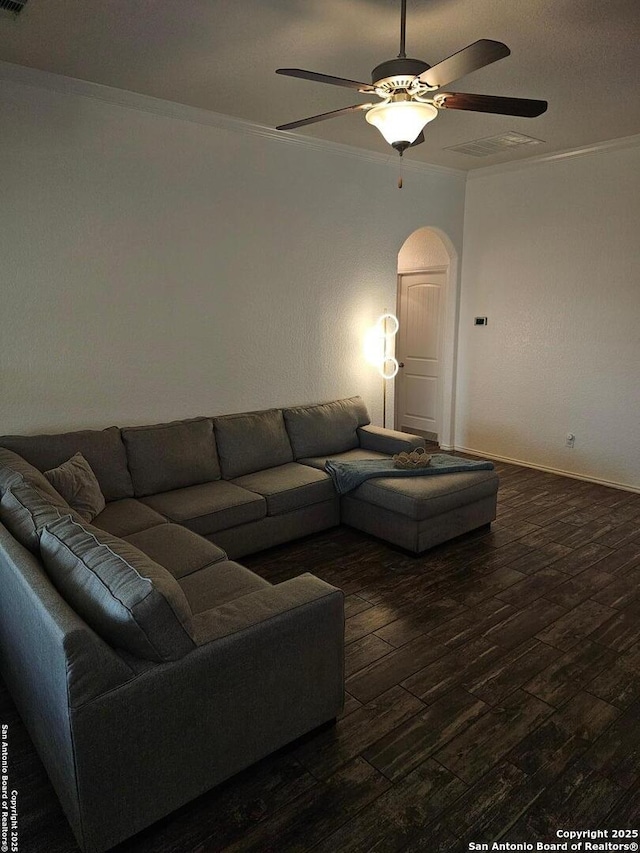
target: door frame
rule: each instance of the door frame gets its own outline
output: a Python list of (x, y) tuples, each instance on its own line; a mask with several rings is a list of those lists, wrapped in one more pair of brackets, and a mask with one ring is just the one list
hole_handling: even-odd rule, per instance
[[(400, 295), (399, 291), (400, 275), (437, 269), (448, 268), (446, 287), (444, 314), (441, 339), (442, 366), (441, 387), (441, 408), (439, 414), (440, 429), (438, 436), (441, 448), (445, 450), (454, 449), (456, 370), (456, 362), (459, 310), (459, 292), (460, 288), (458, 254), (449, 236), (437, 227), (423, 226), (440, 239), (450, 262), (446, 265), (430, 265), (418, 268), (404, 268), (397, 273), (396, 292), (396, 308), (399, 312)], [(394, 423), (397, 429), (397, 416), (398, 395), (394, 393)]]

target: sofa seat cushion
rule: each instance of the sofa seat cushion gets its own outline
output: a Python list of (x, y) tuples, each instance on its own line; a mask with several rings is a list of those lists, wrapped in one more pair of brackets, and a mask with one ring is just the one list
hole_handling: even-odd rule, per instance
[[(5, 491), (0, 500), (0, 520), (17, 540), (25, 547), (34, 553), (38, 553), (40, 546), (39, 533), (45, 525), (62, 517), (65, 513), (65, 509), (51, 503), (46, 495), (27, 481), (21, 480), (14, 483), (10, 488)], [(81, 520), (79, 516), (74, 514), (77, 520)], [(67, 514), (72, 511), (67, 510)]]
[(122, 429), (122, 434), (136, 497), (151, 495), (220, 479), (220, 472), (212, 421), (206, 417), (181, 421)]
[(223, 480), (212, 482), (175, 490), (143, 498), (143, 502), (171, 520), (181, 524), (193, 531), (202, 535), (210, 535), (220, 530), (257, 520), (266, 516), (266, 501), (262, 496)]
[(299, 463), (319, 469), (324, 470), (327, 459), (331, 459), (343, 462), (354, 462), (363, 460), (378, 459), (389, 459), (389, 455), (373, 451), (366, 450), (362, 448), (357, 448), (341, 453), (337, 453), (312, 457), (300, 458)]
[(82, 453), (94, 472), (106, 501), (110, 501), (133, 496), (133, 487), (127, 463), (127, 459), (119, 428), (114, 426), (103, 430), (85, 430), (56, 434), (47, 434), (28, 436), (0, 436), (0, 445), (15, 452), (41, 471), (56, 468), (78, 452)]
[(230, 480), (260, 470), (282, 465), (293, 461), (293, 454), (281, 410), (272, 409), (264, 411), (230, 415), (214, 418), (214, 424), (217, 446), (223, 478)]
[(212, 565), (181, 579), (180, 584), (184, 592), (194, 614), (202, 612), (229, 602), (248, 594), (270, 586), (268, 582), (236, 562), (226, 560)]
[(226, 560), (226, 553), (213, 543), (183, 526), (171, 523), (167, 523), (124, 537), (127, 541), (168, 570), (175, 578), (181, 578), (199, 570), (210, 564)]
[(494, 470), (478, 470), (470, 472), (464, 472), (421, 477), (391, 478), (374, 478), (367, 481), (356, 489), (349, 493), (349, 497), (370, 503), (417, 521), (428, 519), (495, 494), (498, 482), (498, 476)]
[(68, 504), (47, 479), (43, 473), (18, 454), (12, 451), (0, 446), (0, 499), (5, 491), (17, 483), (26, 482), (34, 486), (53, 504), (69, 512), (70, 508)]
[(196, 647), (191, 635), (192, 614), (182, 589), (168, 571), (130, 544), (92, 526), (83, 526), (66, 516), (49, 524), (42, 530), (40, 540), (42, 558), (47, 572), (63, 597), (92, 628), (114, 647), (123, 649), (136, 657), (159, 662), (179, 659)]
[(357, 428), (369, 423), (370, 419), (364, 403), (360, 397), (353, 397), (322, 404), (290, 408), (283, 410), (286, 427), (289, 436), (295, 459), (318, 456), (325, 454), (340, 453), (359, 446)]
[(94, 518), (92, 524), (97, 527), (118, 537), (124, 537), (152, 527), (167, 523), (166, 518), (140, 501), (132, 498), (128, 498), (107, 503), (104, 510)]
[(267, 514), (271, 516), (278, 515), (334, 498), (336, 493), (329, 475), (312, 467), (292, 462), (287, 464), (261, 471), (238, 478), (232, 481), (237, 485), (264, 496), (267, 504)]

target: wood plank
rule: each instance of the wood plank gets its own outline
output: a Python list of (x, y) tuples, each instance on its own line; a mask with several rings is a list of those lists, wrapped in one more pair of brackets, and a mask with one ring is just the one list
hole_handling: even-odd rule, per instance
[(521, 541), (517, 541), (499, 549), (495, 549), (487, 555), (482, 556), (476, 560), (471, 561), (470, 566), (474, 568), (486, 568), (489, 572), (509, 564), (524, 555), (531, 553), (534, 549), (525, 545)]
[[(531, 552), (515, 560), (509, 564), (510, 568), (527, 575), (533, 574), (541, 569), (551, 565), (557, 569), (556, 563), (571, 553), (571, 548), (553, 542), (549, 542), (540, 546)], [(527, 540), (520, 540), (524, 543)]]
[(502, 762), (469, 788), (446, 813), (444, 819), (447, 826), (465, 842), (492, 842), (508, 833), (510, 827), (539, 795), (545, 786), (539, 781), (531, 778), (521, 770), (508, 762)]
[(486, 575), (479, 577), (471, 575), (468, 579), (457, 584), (456, 591), (453, 596), (458, 601), (467, 606), (472, 606), (523, 579), (524, 575), (520, 572), (504, 566)]
[(582, 758), (577, 758), (540, 796), (513, 826), (510, 834), (514, 838), (556, 839), (558, 827), (596, 827), (603, 821), (623, 792), (622, 788), (585, 764)]
[(499, 523), (492, 524), (490, 531), (483, 537), (483, 542), (489, 545), (493, 548), (499, 548), (511, 543), (531, 533), (538, 528), (526, 522), (521, 522), (519, 525), (515, 522), (513, 526), (506, 526)]
[(371, 607), (371, 603), (360, 596), (355, 594), (345, 596), (344, 606), (345, 608), (345, 619), (349, 618)]
[(450, 619), (466, 610), (464, 606), (450, 598), (445, 597), (417, 608), (409, 615), (386, 625), (376, 631), (376, 635), (390, 644), (398, 648), (404, 645), (410, 641), (427, 633), (441, 625), (447, 623)]
[[(383, 775), (374, 770), (362, 758), (357, 758), (324, 782), (320, 783), (274, 814), (269, 821), (262, 822), (238, 841), (225, 847), (229, 853), (262, 853), (286, 850), (292, 853), (303, 853), (347, 822), (349, 818), (389, 788), (390, 784)], [(211, 839), (216, 845), (219, 839)]]
[(339, 717), (345, 717), (353, 711), (360, 707), (362, 703), (361, 703), (352, 696), (346, 692), (345, 693), (344, 706), (342, 711), (339, 715)]
[(414, 834), (411, 841), (401, 848), (402, 853), (426, 853), (426, 851), (431, 851), (439, 853), (461, 853), (460, 845), (461, 843), (458, 837), (454, 835), (441, 820), (425, 828), (422, 828)]
[[(612, 611), (607, 607), (607, 611), (615, 613), (597, 629), (593, 631), (591, 638), (596, 642), (620, 652), (624, 651), (640, 643), (640, 606), (636, 604), (628, 607), (622, 611)], [(599, 605), (595, 602), (591, 602), (595, 606), (604, 607), (604, 605)]]
[(442, 625), (428, 632), (433, 639), (451, 648), (458, 646), (483, 633), (491, 627), (516, 612), (516, 608), (495, 598), (489, 598), (480, 602), (472, 608), (468, 608)]
[(505, 648), (512, 648), (517, 645), (532, 637), (566, 614), (566, 609), (542, 598), (533, 602), (524, 609), (518, 611), (485, 632), (483, 636), (490, 642), (494, 642)]
[(399, 725), (425, 708), (424, 704), (413, 695), (399, 686), (395, 686), (383, 694), (337, 722), (335, 726), (320, 733), (296, 749), (294, 755), (315, 777), (326, 780), (344, 764), (363, 752)]
[(378, 637), (374, 634), (369, 634), (364, 637), (346, 646), (345, 651), (345, 674), (347, 678), (359, 670), (382, 657), (392, 651), (393, 647)]
[(578, 735), (567, 733), (551, 719), (545, 722), (517, 744), (507, 755), (507, 760), (541, 784), (543, 788), (549, 785), (558, 778), (573, 761), (587, 750), (590, 743)]
[(381, 627), (395, 620), (401, 615), (397, 608), (386, 605), (376, 605), (345, 620), (345, 642), (349, 643), (361, 638)]
[(595, 601), (618, 610), (623, 609), (633, 604), (640, 602), (640, 568), (635, 568), (623, 575), (618, 575), (613, 582), (609, 584), (602, 590), (592, 595), (591, 598)]
[(614, 576), (603, 571), (595, 564), (549, 591), (545, 596), (549, 600), (569, 609), (574, 607), (605, 588), (614, 580)]
[(370, 806), (358, 814), (353, 820), (314, 849), (314, 853), (368, 853), (374, 850), (378, 853), (398, 853), (407, 849), (406, 844), (461, 794), (465, 787), (463, 783), (443, 767), (432, 761), (427, 761), (402, 779), (390, 790), (382, 795)]
[(402, 686), (427, 704), (431, 704), (461, 682), (465, 676), (471, 676), (476, 669), (480, 669), (488, 662), (496, 659), (504, 652), (501, 648), (489, 642), (482, 638), (478, 638), (458, 647), (443, 657), (432, 663), (402, 682)]
[(620, 525), (620, 518), (616, 517), (617, 526), (614, 529), (598, 538), (598, 542), (608, 546), (615, 547), (634, 543), (640, 537), (640, 531), (635, 520), (629, 521), (625, 521)]
[(561, 729), (569, 734), (575, 735), (591, 742), (621, 714), (619, 709), (585, 691), (581, 691), (560, 709), (555, 711), (550, 719)]
[(560, 707), (588, 684), (600, 673), (610, 667), (616, 658), (615, 653), (587, 640), (573, 647), (524, 685), (524, 689), (547, 703), (556, 707)]
[(623, 788), (628, 788), (640, 782), (640, 727), (637, 723), (640, 719), (640, 703), (635, 703), (619, 716), (615, 722), (598, 738), (594, 744), (584, 755), (584, 760), (588, 766), (596, 769)]
[(406, 775), (422, 763), (450, 740), (459, 734), (486, 711), (489, 706), (460, 688), (454, 688), (422, 712), (394, 730), (364, 753), (366, 760), (392, 780), (396, 781)]
[(518, 742), (552, 713), (552, 708), (534, 697), (518, 689), (506, 698), (501, 706), (493, 708), (458, 736), (448, 743), (443, 749), (436, 753), (435, 758), (467, 783), (474, 783), (491, 767), (502, 759), (512, 748)]
[(590, 692), (617, 707), (624, 709), (640, 698), (640, 643), (621, 655), (616, 657), (610, 666), (605, 669), (589, 683), (588, 688)]
[(562, 650), (567, 651), (587, 637), (595, 632), (597, 628), (611, 618), (611, 614), (616, 612), (603, 605), (588, 600), (576, 606), (554, 622), (547, 628), (538, 632), (537, 636), (541, 640)]
[(555, 504), (527, 516), (529, 522), (538, 526), (544, 526), (559, 520), (575, 511), (575, 506), (571, 505), (565, 505), (561, 507)]
[(443, 656), (447, 651), (446, 647), (423, 635), (398, 649), (394, 650), (357, 672), (346, 681), (346, 689), (361, 702), (366, 703), (435, 660)]
[(617, 549), (600, 561), (601, 568), (608, 573), (615, 574), (625, 574), (626, 570), (635, 567), (640, 559), (640, 543), (633, 543)]
[(521, 686), (537, 673), (559, 657), (560, 653), (557, 649), (546, 645), (533, 638), (530, 638), (523, 643), (508, 651), (495, 661), (490, 662), (480, 672), (476, 671), (472, 677), (463, 678), (461, 683), (464, 688), (488, 704), (493, 705), (501, 703), (508, 695)]
[(566, 581), (566, 575), (552, 567), (545, 567), (534, 574), (526, 577), (521, 581), (495, 594), (497, 598), (516, 607), (524, 607), (539, 598), (545, 595), (559, 585)]
[(637, 827), (640, 813), (640, 786), (635, 786), (624, 794), (607, 817), (608, 824), (613, 827), (630, 828)]

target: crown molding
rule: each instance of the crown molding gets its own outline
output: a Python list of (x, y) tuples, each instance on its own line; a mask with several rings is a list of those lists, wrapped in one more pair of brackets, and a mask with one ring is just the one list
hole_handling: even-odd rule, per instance
[(602, 154), (617, 150), (640, 147), (640, 134), (608, 140), (580, 147), (527, 158), (518, 161), (477, 168), (467, 173), (468, 181), (497, 174), (518, 171), (524, 169), (552, 163), (558, 163), (580, 157)]
[[(134, 92), (35, 69), (0, 60), (0, 79), (19, 85), (106, 102), (117, 106), (220, 129), (236, 133), (259, 137), (283, 144), (294, 145), (313, 150), (353, 157), (397, 170), (397, 159), (395, 155), (379, 153), (349, 145), (277, 130), (253, 122), (204, 109)], [(403, 159), (403, 171), (452, 177), (465, 181), (467, 176), (466, 171)]]

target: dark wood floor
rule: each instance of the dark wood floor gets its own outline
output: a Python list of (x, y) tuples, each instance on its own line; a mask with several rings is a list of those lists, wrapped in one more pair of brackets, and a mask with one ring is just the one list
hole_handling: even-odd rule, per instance
[[(518, 467), (500, 464), (499, 517), (494, 526), (415, 558), (344, 527), (243, 560), (274, 583), (308, 570), (344, 589), (347, 596), (347, 702), (338, 724), (278, 752), (116, 849), (121, 853), (212, 853), (216, 851), (268, 851), (462, 853), (471, 841), (557, 841), (556, 829), (636, 828), (640, 819), (640, 496)], [(0, 690), (0, 716), (11, 725), (12, 783), (20, 792), (23, 853), (71, 853), (77, 849), (41, 765), (2, 686)]]

